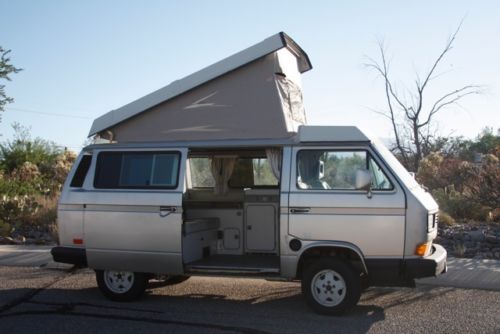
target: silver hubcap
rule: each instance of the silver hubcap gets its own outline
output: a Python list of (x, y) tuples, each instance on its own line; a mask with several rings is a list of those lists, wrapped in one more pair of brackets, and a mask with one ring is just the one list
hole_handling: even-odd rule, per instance
[(344, 299), (346, 295), (346, 285), (344, 280), (340, 274), (335, 271), (330, 269), (326, 269), (319, 272), (314, 276), (311, 282), (311, 289), (313, 297), (315, 301), (324, 306), (328, 307), (332, 307), (337, 305), (341, 303)]
[(104, 280), (106, 285), (108, 289), (115, 293), (125, 293), (129, 291), (133, 285), (134, 281), (134, 272), (114, 271), (104, 271)]

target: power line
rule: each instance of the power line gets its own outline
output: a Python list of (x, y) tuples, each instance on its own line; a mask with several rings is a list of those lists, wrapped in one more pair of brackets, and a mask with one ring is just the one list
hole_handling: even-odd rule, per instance
[(45, 112), (33, 110), (18, 108), (8, 107), (5, 109), (14, 111), (31, 113), (43, 115), (59, 117), (75, 118), (82, 119), (92, 119), (92, 117), (76, 115), (69, 115), (54, 113)]

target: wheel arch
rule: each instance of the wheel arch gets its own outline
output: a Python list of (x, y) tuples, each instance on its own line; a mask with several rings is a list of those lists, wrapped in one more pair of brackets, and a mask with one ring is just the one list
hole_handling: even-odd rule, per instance
[(296, 273), (296, 277), (300, 279), (302, 276), (304, 266), (312, 260), (322, 257), (333, 257), (346, 260), (352, 264), (363, 273), (368, 274), (368, 272), (363, 253), (356, 245), (347, 242), (337, 241), (333, 241), (329, 242), (315, 242), (308, 245), (301, 250), (297, 264)]

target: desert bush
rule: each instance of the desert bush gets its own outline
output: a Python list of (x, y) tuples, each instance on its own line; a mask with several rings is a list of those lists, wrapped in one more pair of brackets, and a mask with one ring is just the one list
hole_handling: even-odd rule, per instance
[(21, 234), (27, 231), (55, 232), (56, 209), (59, 193), (69, 171), (76, 157), (74, 153), (66, 150), (62, 150), (52, 143), (38, 138), (32, 140), (26, 128), (17, 125), (13, 127), (16, 133), (13, 140), (0, 144), (0, 232), (3, 236), (15, 234)]
[(2, 170), (7, 174), (21, 167), (26, 161), (36, 165), (42, 173), (45, 173), (45, 168), (50, 168), (54, 163), (58, 155), (62, 154), (62, 149), (55, 144), (55, 143), (38, 138), (32, 139), (30, 133), (30, 129), (22, 126), (18, 123), (14, 123), (14, 136), (13, 140), (4, 142), (0, 146), (0, 165)]
[(476, 201), (472, 200), (468, 197), (450, 187), (451, 188), (433, 190), (432, 193), (437, 202), (439, 203), (441, 210), (448, 214), (455, 219), (468, 220), (483, 221), (487, 220), (490, 210), (491, 209)]
[(471, 197), (493, 210), (499, 208), (500, 200), (500, 167), (499, 158), (491, 153), (483, 157), (482, 164), (469, 175), (470, 176), (464, 183)]
[(41, 226), (49, 226), (52, 224), (54, 224), (57, 218), (57, 205), (58, 197), (50, 197), (40, 196), (37, 198), (37, 202), (39, 205), (39, 209), (31, 215), (30, 219), (30, 223), (34, 225)]
[(454, 225), (456, 222), (454, 218), (449, 215), (449, 214), (442, 210), (440, 210), (439, 217), (439, 224), (440, 224), (448, 226)]
[[(487, 129), (474, 141), (466, 141), (460, 138), (450, 139), (442, 139), (435, 147), (441, 147), (441, 151), (430, 153), (421, 161), (417, 175), (417, 180), (431, 190), (441, 209), (456, 219), (465, 219), (485, 221), (491, 221), (500, 219), (499, 215), (500, 209), (500, 191), (499, 187), (500, 181), (500, 137), (493, 135), (491, 129)], [(475, 160), (479, 154), (483, 155), (481, 161)]]

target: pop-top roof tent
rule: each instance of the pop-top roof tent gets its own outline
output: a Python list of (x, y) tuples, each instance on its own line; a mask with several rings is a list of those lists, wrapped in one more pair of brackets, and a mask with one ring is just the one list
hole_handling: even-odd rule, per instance
[(89, 136), (96, 136), (118, 142), (142, 142), (182, 140), (196, 140), (285, 138), (293, 136), (297, 132), (298, 126), (306, 124), (306, 120), (302, 97), (301, 74), (313, 68), (307, 55), (289, 36), (282, 32), (268, 38), (261, 42), (145, 96), (118, 109), (109, 112), (94, 120)]

